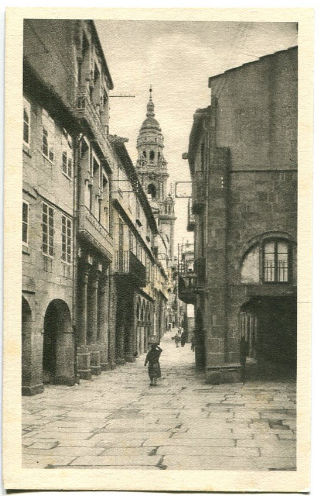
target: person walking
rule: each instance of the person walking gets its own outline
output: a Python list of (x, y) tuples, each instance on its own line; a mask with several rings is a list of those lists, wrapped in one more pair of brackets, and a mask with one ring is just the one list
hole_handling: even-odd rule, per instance
[(193, 332), (191, 339), (191, 350), (194, 351), (195, 351), (195, 336)]
[(240, 344), (240, 355), (241, 375), (241, 380), (244, 384), (245, 383), (246, 377), (246, 361), (248, 354), (249, 346), (248, 348), (248, 343), (243, 335), (242, 337), (241, 335)]
[(181, 335), (181, 347), (184, 347), (187, 340), (187, 333), (185, 329), (183, 327)]
[(158, 344), (153, 343), (150, 350), (147, 354), (144, 365), (145, 367), (148, 363), (148, 372), (150, 380), (150, 386), (154, 386), (157, 385), (157, 379), (161, 377), (161, 372), (159, 360), (162, 350)]
[(171, 338), (175, 341), (176, 347), (179, 347), (179, 344), (181, 340), (181, 337), (179, 331)]

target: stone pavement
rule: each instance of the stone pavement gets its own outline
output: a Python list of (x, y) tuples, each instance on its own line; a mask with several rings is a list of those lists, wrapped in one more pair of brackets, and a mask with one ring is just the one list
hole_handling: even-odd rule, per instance
[(31, 397), (23, 397), (23, 466), (33, 468), (88, 468), (151, 469), (155, 470), (174, 469), (273, 470), (295, 470), (295, 433), (296, 429), (295, 386), (293, 382), (272, 382), (260, 381), (241, 384), (206, 385), (202, 374), (196, 372), (193, 365), (194, 355), (188, 343), (184, 348), (176, 348), (171, 338), (172, 334), (166, 334), (161, 344), (163, 351), (161, 359), (162, 377), (156, 387), (150, 387), (143, 356), (134, 363), (129, 363), (96, 377), (91, 381), (83, 381), (77, 386), (48, 386), (43, 394)]

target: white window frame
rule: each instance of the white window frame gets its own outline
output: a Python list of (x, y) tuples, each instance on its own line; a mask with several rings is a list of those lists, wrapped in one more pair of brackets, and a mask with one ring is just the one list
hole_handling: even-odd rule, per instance
[[(23, 101), (23, 143), (26, 147), (30, 148), (31, 134), (31, 104), (24, 96)], [(24, 127), (26, 123), (28, 130), (28, 141), (25, 141), (24, 136)], [(24, 114), (26, 110), (26, 114), (27, 113), (29, 121), (27, 122), (25, 121)]]
[(61, 219), (61, 258), (64, 263), (71, 265), (72, 263), (72, 220), (66, 215), (62, 214)]
[[(63, 142), (63, 148), (61, 157), (62, 163), (62, 172), (68, 179), (72, 179), (73, 165), (73, 158), (72, 139), (65, 129), (63, 129), (63, 135), (64, 133)], [(64, 156), (66, 156), (66, 164), (64, 164)]]
[[(49, 116), (48, 112), (44, 109), (42, 109), (42, 139), (41, 146), (42, 154), (49, 162), (54, 163), (54, 150), (55, 128), (55, 123), (53, 119)], [(46, 134), (47, 146), (47, 154), (44, 150), (44, 137)]]
[[(42, 253), (48, 257), (53, 258), (54, 254), (54, 209), (44, 201), (42, 204)], [(50, 233), (50, 214), (52, 211), (52, 224), (51, 228), (53, 233)], [(44, 238), (45, 234), (47, 237), (47, 241), (48, 242), (44, 243)], [(47, 215), (47, 220), (48, 221), (44, 222), (44, 215)], [(46, 244), (46, 249), (44, 248)], [(47, 210), (46, 212), (45, 214), (45, 210)]]
[[(24, 224), (25, 226), (26, 224), (26, 241), (23, 240), (23, 228), (22, 231), (22, 243), (24, 246), (28, 246), (29, 242), (29, 223), (30, 207), (29, 203), (27, 201), (23, 200), (22, 203), (22, 228)], [(27, 219), (28, 220), (24, 221), (23, 210), (25, 204), (27, 208)]]
[[(101, 186), (104, 203), (103, 201), (103, 212), (101, 212), (101, 213), (103, 217), (103, 225), (105, 229), (109, 232), (110, 226), (110, 181), (108, 176), (104, 170), (102, 168), (102, 181)], [(104, 179), (106, 183), (104, 186)]]

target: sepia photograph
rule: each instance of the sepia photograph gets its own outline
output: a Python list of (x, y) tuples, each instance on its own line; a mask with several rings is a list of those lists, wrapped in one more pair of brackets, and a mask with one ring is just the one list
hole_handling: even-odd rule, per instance
[[(21, 84), (15, 94), (22, 116), (14, 124), (21, 161), (15, 171), (20, 174), (19, 222), (21, 286), (14, 289), (23, 296), (15, 301), (16, 314), (21, 312), (18, 367), (21, 417), (14, 428), (21, 450), (20, 476), (37, 470), (54, 480), (60, 472), (71, 478), (73, 473), (112, 475), (121, 481), (121, 473), (150, 474), (182, 477), (192, 470), (208, 481), (217, 471), (253, 477), (251, 491), (261, 478), (283, 474), (293, 478), (298, 469), (297, 432), (297, 344), (310, 332), (299, 327), (297, 301), (300, 240), (298, 233), (298, 117), (300, 81), (300, 25), (293, 15), (279, 21), (206, 18), (121, 18), (59, 11), (59, 15), (32, 15), (37, 9), (25, 9), (21, 17)], [(307, 467), (309, 461), (308, 437), (300, 457)], [(104, 489), (130, 488), (130, 479), (125, 483)], [(214, 490), (202, 483), (192, 489)], [(299, 164), (308, 172), (308, 161)], [(7, 170), (6, 185), (13, 173)]]

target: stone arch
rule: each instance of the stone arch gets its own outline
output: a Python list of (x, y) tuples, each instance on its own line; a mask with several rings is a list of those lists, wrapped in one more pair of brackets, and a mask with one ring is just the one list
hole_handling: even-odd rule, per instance
[(150, 183), (147, 188), (147, 193), (150, 194), (153, 199), (155, 199), (157, 194), (156, 186), (152, 183)]
[(43, 353), (43, 382), (48, 383), (72, 385), (75, 383), (74, 364), (75, 357), (74, 338), (72, 330), (71, 317), (70, 311), (66, 302), (60, 299), (54, 299), (49, 304), (46, 310), (44, 318)]
[(239, 269), (241, 266), (244, 258), (249, 251), (256, 245), (261, 245), (266, 239), (271, 238), (279, 238), (286, 240), (291, 243), (296, 244), (296, 242), (292, 235), (287, 232), (283, 231), (266, 231), (255, 236), (244, 242), (240, 250), (241, 256), (239, 260)]

